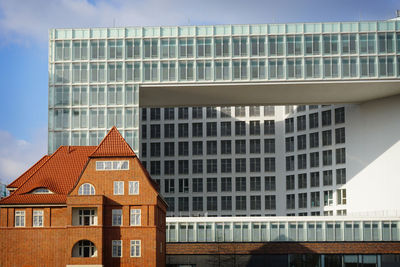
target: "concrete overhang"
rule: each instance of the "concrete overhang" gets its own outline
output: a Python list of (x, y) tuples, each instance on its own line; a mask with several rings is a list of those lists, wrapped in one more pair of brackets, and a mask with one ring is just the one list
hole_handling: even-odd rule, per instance
[(388, 80), (364, 80), (310, 81), (298, 81), (270, 82), (266, 83), (250, 82), (212, 83), (177, 83), (159, 84), (149, 83), (140, 85), (139, 102), (140, 107), (166, 107), (189, 106), (214, 106), (257, 105), (278, 105), (301, 104), (328, 104), (359, 103), (400, 94), (400, 79)]

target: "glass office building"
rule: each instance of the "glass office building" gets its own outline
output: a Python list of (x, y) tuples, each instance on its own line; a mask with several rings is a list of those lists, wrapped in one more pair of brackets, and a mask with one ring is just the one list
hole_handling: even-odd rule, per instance
[[(168, 216), (271, 216), (344, 215), (368, 207), (376, 209), (364, 201), (373, 201), (360, 194), (376, 189), (374, 185), (358, 175), (374, 176), (378, 172), (367, 168), (386, 169), (391, 180), (385, 183), (390, 188), (396, 180), (396, 173), (389, 168), (369, 164), (370, 157), (376, 159), (381, 155), (373, 149), (368, 150), (358, 143), (371, 142), (381, 128), (373, 126), (364, 131), (362, 125), (354, 126), (375, 107), (358, 112), (358, 103), (347, 101), (290, 103), (281, 100), (288, 96), (281, 92), (280, 105), (273, 106), (267, 101), (249, 106), (240, 103), (222, 102), (202, 107), (196, 104), (196, 94), (192, 94), (189, 104), (174, 105), (167, 99), (158, 106), (151, 104), (149, 93), (144, 97), (145, 88), (159, 88), (159, 92), (170, 87), (188, 87), (200, 97), (207, 87), (218, 90), (219, 86), (250, 86), (267, 85), (292, 86), (295, 91), (298, 84), (314, 87), (329, 85), (334, 87), (354, 83), (362, 84), (356, 91), (360, 96), (364, 94), (363, 87), (378, 83), (393, 82), (395, 89), (400, 75), (400, 20), (384, 21), (320, 23), (197, 26), (70, 29), (52, 29), (49, 33), (49, 132), (48, 152), (52, 153), (61, 145), (97, 145), (111, 127), (115, 125), (146, 166), (152, 177), (160, 184), (161, 192), (170, 205)], [(389, 114), (398, 104), (378, 104), (388, 121), (377, 119), (373, 121), (386, 123), (384, 127), (399, 124)], [(338, 95), (329, 88), (325, 91), (328, 98)], [(208, 91), (205, 98), (213, 99), (214, 95)], [(358, 169), (360, 164), (368, 171), (362, 172)], [(349, 89), (342, 95), (353, 95)], [(357, 155), (366, 159), (355, 161)], [(377, 99), (373, 93), (370, 99)], [(377, 203), (383, 203), (382, 196)], [(358, 189), (363, 185), (363, 192)]]
[(268, 82), (339, 80), (363, 80), (392, 79), (400, 76), (400, 57), (397, 56), (400, 50), (400, 21), (387, 21), (290, 24), (195, 26), (167, 27), (139, 27), (84, 29), (54, 29), (49, 32), (49, 138), (48, 149), (51, 153), (61, 145), (95, 145), (102, 139), (107, 129), (115, 124), (129, 143), (138, 151), (139, 147), (139, 87), (145, 84), (193, 83), (209, 83)]

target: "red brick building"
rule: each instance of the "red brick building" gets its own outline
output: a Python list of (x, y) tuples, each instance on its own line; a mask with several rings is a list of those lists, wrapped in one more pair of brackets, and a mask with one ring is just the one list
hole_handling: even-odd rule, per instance
[(98, 146), (62, 146), (51, 155), (45, 156), (7, 187), (13, 193), (0, 201), (0, 267), (38, 266), (165, 266), (165, 228), (166, 204), (157, 191), (157, 185), (151, 178), (133, 151), (114, 126)]

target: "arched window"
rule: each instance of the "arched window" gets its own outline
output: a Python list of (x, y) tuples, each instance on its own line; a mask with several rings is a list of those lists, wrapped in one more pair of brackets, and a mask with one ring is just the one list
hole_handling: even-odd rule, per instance
[(95, 190), (93, 185), (88, 183), (84, 183), (86, 184), (82, 184), (79, 188), (78, 195), (95, 195)]
[(94, 243), (88, 240), (80, 240), (73, 246), (72, 251), (72, 257), (97, 257), (97, 249), (94, 244)]

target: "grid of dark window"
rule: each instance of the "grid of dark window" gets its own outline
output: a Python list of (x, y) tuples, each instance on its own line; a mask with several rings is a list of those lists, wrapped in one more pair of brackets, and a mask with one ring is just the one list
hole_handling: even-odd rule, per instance
[(206, 110), (206, 117), (209, 118), (217, 118), (217, 109), (214, 107), (207, 107)]
[(178, 181), (178, 187), (179, 193), (188, 193), (189, 191), (189, 179), (187, 178), (180, 178)]
[(287, 156), (286, 159), (286, 171), (293, 171), (294, 169), (294, 156)]
[(287, 195), (286, 196), (286, 209), (295, 209), (295, 194), (289, 194)]
[(269, 138), (268, 139), (264, 139), (264, 153), (275, 153), (275, 139)]
[(165, 142), (164, 145), (164, 156), (175, 156), (175, 143), (173, 142)]

